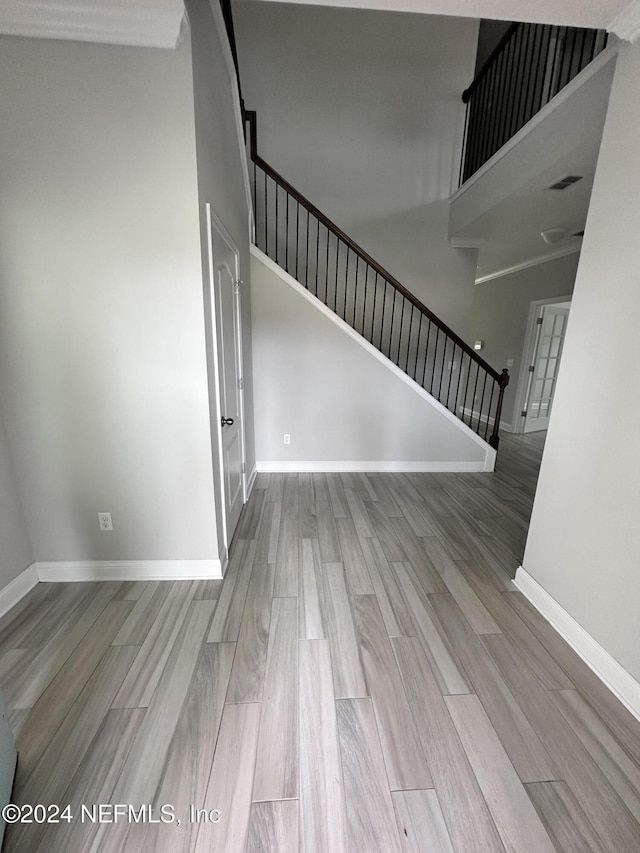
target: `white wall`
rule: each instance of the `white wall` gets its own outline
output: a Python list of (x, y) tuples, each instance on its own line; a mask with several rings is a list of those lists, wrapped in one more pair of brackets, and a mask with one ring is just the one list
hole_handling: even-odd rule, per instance
[[(0, 389), (9, 440), (35, 558), (42, 561), (71, 560), (210, 559), (217, 558), (203, 313), (191, 59), (189, 40), (174, 51), (4, 37), (0, 47), (0, 186)], [(112, 511), (114, 532), (103, 533), (98, 530), (97, 511)]]
[(15, 480), (3, 419), (0, 412), (0, 580), (0, 588), (2, 588), (33, 562), (33, 554), (27, 531), (22, 508)]
[[(246, 162), (238, 134), (242, 132), (239, 116), (239, 101), (234, 102), (235, 75), (230, 66), (231, 56), (218, 0), (188, 0), (186, 6), (192, 30), (193, 74), (199, 205), (207, 347), (210, 401), (215, 400), (215, 385), (212, 355), (212, 312), (208, 264), (208, 239), (206, 217), (206, 203), (210, 204), (236, 244), (240, 257), (240, 279), (247, 284), (241, 288), (244, 383), (246, 466), (248, 475), (254, 468), (255, 458), (253, 405), (253, 380), (251, 370), (251, 308), (249, 278), (249, 198), (245, 190)], [(213, 455), (217, 529), (222, 530), (222, 501), (218, 463), (218, 419), (211, 416), (211, 440)]]
[(461, 93), (473, 78), (478, 22), (462, 19), (358, 10), (241, 2), (234, 9), (243, 92), (247, 107), (258, 112), (258, 145), (260, 154), (457, 332), (466, 336), (475, 272), (476, 250), (453, 249), (448, 243), (448, 198), (457, 175), (464, 114)]
[(640, 339), (637, 328), (640, 311), (640, 243), (637, 232), (640, 209), (640, 114), (637, 109), (640, 72), (640, 45), (625, 45), (620, 51), (606, 121), (572, 305), (571, 314), (523, 566), (564, 609), (636, 679), (640, 680), (640, 523), (640, 442), (637, 435), (640, 418), (640, 384), (637, 379), (640, 360)]
[[(416, 392), (395, 375), (259, 260), (253, 257), (251, 273), (252, 291), (256, 432), (256, 455), (259, 463), (326, 462), (397, 462), (468, 463), (480, 464), (485, 459), (485, 450)], [(283, 439), (285, 432), (291, 435), (291, 444), (285, 447)]]
[(509, 367), (510, 383), (506, 389), (501, 420), (504, 424), (512, 426), (517, 424), (516, 399), (530, 305), (532, 301), (569, 295), (573, 292), (579, 255), (576, 253), (478, 284), (475, 289), (470, 325), (471, 339), (485, 342), (481, 356), (499, 371), (504, 368), (508, 359), (513, 359), (514, 367)]

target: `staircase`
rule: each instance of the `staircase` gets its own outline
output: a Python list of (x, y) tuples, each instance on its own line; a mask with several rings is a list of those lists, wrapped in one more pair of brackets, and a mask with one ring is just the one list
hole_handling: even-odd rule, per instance
[(255, 244), (261, 250), (478, 435), (498, 450), (499, 428), (504, 392), (509, 380), (507, 369), (498, 373), (456, 334), (389, 273), (259, 156), (257, 148), (256, 112), (244, 111), (249, 126), (249, 149), (255, 224)]

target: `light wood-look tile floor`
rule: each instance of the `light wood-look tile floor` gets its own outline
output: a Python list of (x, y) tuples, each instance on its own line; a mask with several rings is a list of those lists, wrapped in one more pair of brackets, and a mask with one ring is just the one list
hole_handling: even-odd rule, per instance
[[(640, 849), (640, 726), (515, 589), (510, 580), (522, 556), (544, 437), (504, 437), (496, 474), (260, 475), (239, 525), (227, 576), (224, 581), (39, 585), (0, 621), (0, 683), (21, 752), (14, 796), (17, 803), (71, 804), (72, 823), (12, 825), (6, 839), (5, 853), (102, 853), (131, 852), (312, 853), (544, 853), (638, 853)], [(81, 821), (81, 804), (133, 804), (172, 807), (181, 824)], [(190, 806), (210, 813), (219, 822), (190, 822)]]

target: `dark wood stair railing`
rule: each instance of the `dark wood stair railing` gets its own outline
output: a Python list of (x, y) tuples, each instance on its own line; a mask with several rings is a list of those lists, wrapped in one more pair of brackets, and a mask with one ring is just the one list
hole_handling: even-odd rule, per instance
[(607, 31), (545, 24), (514, 22), (507, 29), (462, 96), (462, 100), (467, 106), (463, 152), (460, 173), (460, 184), (464, 183), (603, 50), (607, 44)]
[(444, 406), (497, 450), (499, 441), (499, 427), (505, 389), (509, 381), (508, 370), (498, 372), (479, 356), (470, 346), (262, 158), (257, 151), (256, 111), (244, 111), (249, 127), (250, 158), (253, 166), (252, 187), (255, 223), (255, 245), (283, 268)]

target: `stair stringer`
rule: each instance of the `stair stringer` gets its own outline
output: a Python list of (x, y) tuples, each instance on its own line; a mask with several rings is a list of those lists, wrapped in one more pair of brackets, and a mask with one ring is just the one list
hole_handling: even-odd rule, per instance
[[(254, 381), (256, 445), (258, 471), (494, 471), (496, 452), (492, 447), (293, 277), (255, 246), (251, 246), (252, 264), (252, 319), (254, 346)], [(345, 348), (344, 335), (369, 359), (375, 360), (380, 390), (373, 402), (361, 386), (354, 390), (354, 395), (364, 395), (364, 409), (369, 405), (372, 417), (361, 431), (362, 445), (367, 443), (368, 424), (378, 417), (387, 418), (403, 450), (375, 454), (383, 458), (363, 458), (359, 442), (356, 450), (353, 442), (350, 453), (331, 454), (325, 449), (317, 454), (308, 444), (304, 453), (298, 449), (307, 437), (309, 423), (302, 424), (289, 447), (280, 447), (272, 433), (294, 431), (289, 422), (301, 417), (300, 411), (285, 412), (288, 403), (273, 398), (280, 392), (277, 386), (267, 393), (264, 384), (274, 385), (272, 374), (266, 373), (268, 362), (273, 370), (288, 374), (291, 381), (311, 381), (323, 367), (313, 362), (311, 370), (273, 358), (272, 346), (277, 338), (282, 347), (282, 322), (277, 319), (278, 334), (266, 333), (264, 315), (270, 312), (270, 300), (265, 296), (268, 287), (285, 312), (296, 314), (305, 313), (297, 299), (302, 299), (332, 325), (332, 330), (312, 322), (316, 334), (333, 341), (334, 346)], [(323, 436), (335, 426), (338, 436), (340, 419), (345, 417), (344, 406), (339, 406), (331, 414), (321, 408), (314, 414), (313, 429)], [(348, 397), (349, 374), (343, 370), (335, 376), (336, 396)], [(385, 401), (404, 401), (403, 411), (385, 410)], [(279, 427), (273, 428), (273, 419), (280, 419)], [(357, 360), (357, 351), (347, 348)], [(405, 447), (411, 447), (411, 454), (403, 452)], [(292, 334), (299, 333), (298, 329), (288, 329)], [(445, 446), (452, 451), (442, 455)]]

